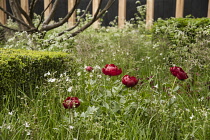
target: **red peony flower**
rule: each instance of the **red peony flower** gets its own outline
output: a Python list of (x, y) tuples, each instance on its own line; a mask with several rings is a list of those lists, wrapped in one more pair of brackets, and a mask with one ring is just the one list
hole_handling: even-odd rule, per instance
[(114, 76), (120, 75), (122, 72), (121, 67), (120, 69), (116, 66), (113, 64), (106, 64), (104, 69), (103, 67), (102, 70), (102, 71), (105, 75)]
[(172, 74), (173, 75), (179, 79), (182, 80), (184, 80), (188, 78), (187, 72), (186, 74), (185, 71), (180, 67), (179, 67), (173, 66), (175, 67), (171, 67), (170, 70), (170, 71)]
[(64, 100), (63, 104), (64, 108), (68, 109), (75, 108), (79, 107), (80, 106), (80, 102), (78, 98), (76, 97), (68, 97)]
[(128, 87), (133, 87), (138, 83), (138, 79), (136, 77), (132, 76), (132, 77), (128, 75), (125, 75), (122, 79), (122, 83)]
[(89, 66), (87, 66), (86, 68), (86, 72), (87, 71), (91, 72), (93, 69), (93, 67)]
[(188, 77), (187, 73), (183, 72), (179, 72), (179, 74), (178, 72), (176, 77), (180, 80), (184, 80), (188, 78)]

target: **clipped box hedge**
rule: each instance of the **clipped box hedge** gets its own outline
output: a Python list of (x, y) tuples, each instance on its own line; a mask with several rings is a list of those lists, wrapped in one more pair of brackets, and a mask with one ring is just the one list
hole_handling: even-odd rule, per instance
[(6, 49), (0, 48), (0, 93), (5, 93), (9, 91), (10, 92), (15, 89), (28, 90), (30, 86), (30, 88), (35, 88), (35, 86), (42, 83), (45, 79), (44, 74), (48, 72), (48, 71), (52, 73), (55, 72), (58, 77), (61, 73), (68, 71), (73, 73), (73, 65), (75, 64), (72, 56), (66, 53), (60, 52), (56, 52), (34, 51), (30, 50), (12, 49)]
[(155, 22), (153, 27), (152, 30), (153, 41), (158, 41), (162, 39), (167, 39), (169, 42), (170, 43), (174, 45), (186, 45), (194, 43), (196, 43), (197, 40), (201, 40), (206, 39), (210, 36), (210, 18), (171, 18), (166, 20), (160, 19)]

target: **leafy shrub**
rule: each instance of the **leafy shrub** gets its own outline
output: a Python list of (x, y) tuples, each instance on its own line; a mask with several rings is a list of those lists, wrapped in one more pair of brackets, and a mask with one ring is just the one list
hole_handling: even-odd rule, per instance
[(171, 44), (178, 45), (188, 45), (194, 43), (196, 43), (198, 40), (206, 38), (210, 35), (210, 19), (208, 18), (171, 18), (167, 20), (165, 20), (159, 19), (156, 23), (155, 21), (152, 31), (154, 40), (158, 40), (161, 38), (167, 39), (169, 40)]
[(0, 44), (3, 44), (5, 41), (5, 34), (4, 36), (5, 32), (4, 29), (0, 28)]
[[(48, 72), (55, 73), (55, 77), (57, 77), (62, 73), (66, 72), (67, 68), (70, 69), (71, 70), (67, 71), (73, 73), (73, 57), (70, 55), (66, 53), (60, 52), (55, 52), (33, 51), (29, 50), (13, 49), (5, 49), (1, 48), (0, 51), (0, 92), (2, 93), (16, 89), (26, 90), (30, 88), (34, 88), (35, 84), (40, 85), (45, 79), (44, 74)], [(69, 67), (71, 63), (71, 67), (69, 68)]]
[(210, 19), (206, 18), (171, 18), (167, 20), (164, 20), (160, 19), (156, 22), (155, 22), (152, 30), (153, 42), (158, 44), (160, 45), (159, 49), (162, 49), (164, 53), (168, 59), (168, 61), (170, 64), (180, 64), (189, 66), (190, 69), (199, 68), (199, 69), (203, 69), (203, 68), (207, 69), (210, 67), (209, 65), (210, 61), (209, 57), (210, 49), (210, 44), (209, 40), (210, 36)]

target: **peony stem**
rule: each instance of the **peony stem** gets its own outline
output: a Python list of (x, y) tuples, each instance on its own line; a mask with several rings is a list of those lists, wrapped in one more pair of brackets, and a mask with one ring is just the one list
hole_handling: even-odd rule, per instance
[(172, 91), (173, 93), (174, 86), (176, 82), (176, 79), (178, 78), (175, 77), (172, 87)]
[(74, 123), (73, 122), (73, 114), (72, 109), (69, 109), (69, 113), (70, 117), (69, 120), (70, 118), (70, 124)]

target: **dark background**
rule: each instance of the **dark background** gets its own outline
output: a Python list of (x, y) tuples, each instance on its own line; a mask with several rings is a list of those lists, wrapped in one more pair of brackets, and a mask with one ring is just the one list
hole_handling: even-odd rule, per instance
[[(188, 15), (191, 15), (197, 18), (206, 17), (207, 17), (208, 7), (208, 0), (185, 0), (184, 7), (184, 17)], [(155, 0), (154, 19), (155, 21), (159, 18), (166, 19), (166, 18), (175, 17), (176, 1), (177, 0)], [(114, 20), (117, 15), (118, 17), (118, 1), (120, 0), (116, 0), (114, 4), (112, 6), (108, 11), (108, 12), (103, 18), (102, 26), (109, 26), (109, 23)], [(138, 12), (137, 11), (136, 7), (140, 5), (144, 5), (146, 4), (146, 0), (139, 0), (142, 4), (136, 4), (136, 1), (139, 1), (137, 0), (127, 0), (126, 4), (127, 2), (126, 20), (131, 20), (129, 19), (134, 18), (134, 14)], [(68, 9), (68, 1), (66, 0), (60, 0), (59, 5), (55, 14), (54, 19), (56, 22), (59, 18), (63, 18), (67, 13)], [(43, 11), (44, 7), (44, 0), (40, 0), (35, 10), (36, 13), (39, 14)], [(79, 6), (78, 5), (78, 9), (85, 10), (89, 2), (89, 0), (81, 0), (81, 2)], [(107, 0), (103, 0), (103, 7), (109, 1)], [(8, 1), (7, 2), (7, 7), (10, 12), (11, 12)], [(89, 10), (91, 14), (92, 12), (92, 8), (90, 8)]]

